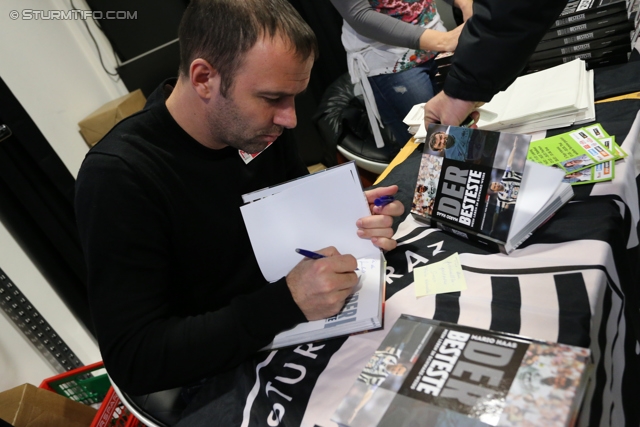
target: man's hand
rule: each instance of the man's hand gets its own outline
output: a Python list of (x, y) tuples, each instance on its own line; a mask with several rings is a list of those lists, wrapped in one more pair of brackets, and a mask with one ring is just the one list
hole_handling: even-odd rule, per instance
[(358, 277), (354, 271), (357, 267), (357, 260), (351, 255), (341, 255), (334, 246), (317, 251), (327, 257), (315, 260), (305, 258), (293, 268), (286, 278), (287, 284), (295, 302), (309, 321), (323, 319), (337, 314), (344, 305), (346, 298), (353, 293), (358, 281)]
[(372, 215), (359, 219), (356, 224), (358, 228), (358, 236), (362, 238), (369, 238), (374, 245), (384, 250), (389, 250), (393, 249), (397, 246), (397, 242), (392, 238), (393, 234), (392, 224), (394, 216), (401, 216), (404, 212), (404, 206), (400, 201), (396, 200), (382, 207), (373, 205), (376, 198), (387, 195), (395, 195), (398, 190), (398, 185), (393, 185), (388, 187), (381, 187), (365, 191), (365, 195), (369, 204)]
[(475, 109), (484, 104), (481, 102), (467, 101), (450, 97), (442, 91), (427, 102), (424, 107), (424, 120), (427, 127), (431, 123), (440, 123), (446, 125), (450, 125), (459, 126), (470, 114), (476, 123), (480, 115)]

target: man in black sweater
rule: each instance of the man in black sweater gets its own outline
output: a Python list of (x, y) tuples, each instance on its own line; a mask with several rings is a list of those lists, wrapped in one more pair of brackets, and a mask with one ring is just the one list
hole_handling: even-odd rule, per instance
[[(76, 190), (76, 216), (88, 270), (89, 301), (101, 352), (109, 375), (126, 393), (137, 395), (192, 384), (231, 370), (271, 342), (275, 334), (302, 322), (335, 316), (357, 283), (355, 258), (329, 247), (319, 251), (328, 257), (317, 260), (304, 259), (284, 278), (268, 284), (260, 273), (240, 212), (241, 195), (307, 174), (294, 145), (278, 138), (284, 129), (296, 126), (294, 97), (306, 88), (317, 51), (315, 35), (286, 0), (192, 0), (183, 17), (180, 29), (181, 66), (178, 79), (165, 82), (149, 98), (144, 110), (121, 122), (86, 155), (78, 176)], [(403, 214), (402, 204), (397, 201), (382, 207), (372, 207), (375, 198), (396, 193), (396, 186), (365, 192), (373, 213), (357, 222), (358, 235), (387, 250), (395, 248), (391, 217)]]

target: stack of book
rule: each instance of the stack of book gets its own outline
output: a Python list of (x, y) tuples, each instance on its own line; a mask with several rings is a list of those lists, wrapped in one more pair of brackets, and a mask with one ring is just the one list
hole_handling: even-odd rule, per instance
[[(631, 51), (640, 37), (640, 15), (638, 11), (640, 0), (569, 0), (565, 8), (536, 48), (522, 74), (528, 74), (577, 59), (584, 59), (588, 69), (627, 62)], [(434, 77), (434, 84), (438, 89), (442, 89), (455, 52), (442, 52), (435, 57), (437, 71)]]
[(532, 73), (579, 58), (585, 60), (588, 69), (627, 62), (632, 48), (631, 32), (635, 28), (631, 17), (633, 1), (623, 0), (571, 0), (550, 29), (545, 35), (530, 58), (525, 73)]
[(332, 416), (332, 420), (342, 427), (381, 426), (459, 426), (474, 427), (499, 426), (503, 427), (530, 426), (561, 427), (575, 425), (585, 392), (588, 379), (593, 369), (590, 361), (591, 351), (586, 348), (536, 340), (518, 335), (470, 327), (403, 314), (396, 322), (366, 365)]

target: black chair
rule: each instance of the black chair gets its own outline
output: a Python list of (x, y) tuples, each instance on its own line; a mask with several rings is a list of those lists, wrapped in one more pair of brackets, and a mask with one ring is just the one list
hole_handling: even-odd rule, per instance
[(320, 134), (326, 143), (334, 147), (348, 160), (354, 160), (357, 166), (365, 170), (378, 174), (383, 171), (398, 152), (400, 147), (389, 130), (380, 128), (385, 145), (380, 149), (376, 146), (363, 100), (354, 94), (354, 86), (351, 82), (349, 74), (345, 73), (328, 86), (324, 94), (313, 118), (315, 124)]
[(148, 427), (169, 427), (175, 425), (179, 420), (182, 413), (186, 406), (185, 402), (180, 395), (182, 388), (171, 389), (140, 396), (131, 396), (119, 389), (115, 383), (110, 379), (114, 391), (118, 396), (126, 408), (141, 422)]

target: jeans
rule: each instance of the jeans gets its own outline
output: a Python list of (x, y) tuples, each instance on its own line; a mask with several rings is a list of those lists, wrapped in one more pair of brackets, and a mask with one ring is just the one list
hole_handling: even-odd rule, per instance
[(436, 71), (435, 61), (433, 59), (414, 68), (396, 73), (385, 74), (369, 77), (369, 80), (383, 125), (389, 127), (400, 149), (412, 136), (407, 129), (407, 125), (402, 122), (404, 118), (415, 104), (426, 102), (436, 94), (431, 77)]

